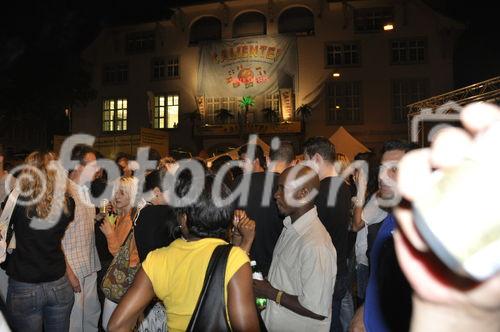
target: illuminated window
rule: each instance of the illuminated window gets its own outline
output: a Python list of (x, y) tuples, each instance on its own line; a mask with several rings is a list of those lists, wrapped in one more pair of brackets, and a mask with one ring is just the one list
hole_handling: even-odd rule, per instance
[(274, 92), (276, 93), (267, 94), (265, 100), (265, 107), (267, 108), (271, 108), (272, 110), (279, 111), (280, 99), (280, 97), (279, 92)]
[(419, 101), (428, 97), (428, 80), (424, 79), (407, 79), (405, 80), (396, 80), (392, 81), (392, 98), (393, 120), (396, 123), (401, 123), (407, 121), (407, 114), (408, 110), (407, 105)]
[(207, 97), (205, 101), (206, 105), (205, 120), (205, 122), (211, 124), (215, 123), (215, 121), (216, 111), (220, 109), (220, 98), (216, 97)]
[(394, 15), (393, 8), (387, 7), (381, 8), (363, 8), (354, 10), (354, 30), (357, 32), (383, 32), (383, 26), (389, 23), (394, 23)]
[(326, 86), (326, 95), (327, 117), (328, 124), (340, 124), (361, 123), (362, 120), (361, 115), (361, 82), (328, 82)]
[(211, 124), (218, 123), (217, 115), (220, 109), (225, 109), (231, 112), (231, 113), (235, 117), (223, 120), (226, 123), (231, 123), (236, 121), (239, 108), (239, 98), (235, 97), (207, 97), (205, 100), (206, 111), (205, 114), (205, 122)]
[(154, 80), (158, 80), (168, 78), (179, 78), (179, 57), (170, 57), (168, 58), (161, 58), (153, 59), (152, 64), (152, 72)]
[(116, 84), (126, 82), (128, 81), (128, 63), (117, 63), (115, 64), (108, 64), (104, 65), (103, 79), (104, 83), (111, 84)]
[(179, 112), (179, 94), (169, 94), (167, 95), (158, 95), (154, 97), (153, 127), (153, 128), (157, 129), (172, 128), (176, 128), (178, 124)]
[(179, 95), (175, 94), (176, 95), (168, 95), (167, 100), (167, 111), (168, 115), (167, 128), (173, 128), (177, 127), (179, 114)]
[(219, 108), (223, 108), (228, 110), (232, 112), (234, 112), (238, 110), (238, 106), (237, 99), (236, 97), (222, 97), (221, 100), (221, 107)]
[(391, 46), (392, 64), (416, 64), (425, 62), (426, 54), (426, 44), (425, 40), (421, 39), (415, 39), (411, 40), (395, 40), (391, 42)]
[(360, 48), (358, 43), (330, 43), (326, 45), (326, 66), (341, 66), (360, 65)]
[(153, 31), (143, 31), (139, 32), (136, 32), (126, 35), (126, 51), (130, 53), (152, 51), (155, 49), (155, 35)]
[(127, 99), (105, 99), (103, 103), (102, 132), (123, 131), (127, 131)]

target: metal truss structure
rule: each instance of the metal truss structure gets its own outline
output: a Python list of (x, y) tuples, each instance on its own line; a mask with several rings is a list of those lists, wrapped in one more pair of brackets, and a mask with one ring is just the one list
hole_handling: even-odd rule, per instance
[[(470, 103), (482, 101), (500, 104), (500, 75), (488, 80), (480, 82), (443, 94), (423, 100), (407, 105), (408, 109), (408, 136), (412, 141), (417, 142), (419, 136), (423, 129), (423, 121), (440, 122), (446, 122), (446, 114), (450, 113), (448, 117), (450, 121), (458, 121), (459, 118), (457, 114), (461, 107)], [(418, 133), (414, 132), (418, 129)]]

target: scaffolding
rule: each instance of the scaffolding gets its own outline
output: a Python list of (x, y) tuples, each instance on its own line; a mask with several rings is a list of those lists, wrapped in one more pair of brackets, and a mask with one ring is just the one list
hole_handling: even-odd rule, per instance
[(500, 104), (500, 75), (488, 80), (480, 82), (443, 94), (426, 99), (407, 105), (408, 111), (408, 136), (410, 140), (416, 143), (423, 129), (423, 121), (437, 122), (459, 121), (458, 111), (461, 107), (470, 103), (482, 101), (498, 104)]

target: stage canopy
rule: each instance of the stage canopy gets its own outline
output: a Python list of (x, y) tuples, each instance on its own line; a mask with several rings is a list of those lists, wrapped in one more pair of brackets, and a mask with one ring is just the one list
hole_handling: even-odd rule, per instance
[[(233, 160), (237, 160), (238, 158), (238, 151), (243, 145), (239, 147), (228, 151), (222, 154), (217, 155), (213, 157), (206, 159), (207, 166), (211, 168), (211, 163), (216, 159), (222, 156), (226, 155), (230, 156)], [(259, 145), (263, 150), (264, 154), (269, 157), (270, 147), (270, 146), (259, 138), (257, 137), (255, 141), (250, 143), (255, 143)]]
[(335, 146), (337, 153), (343, 153), (348, 157), (350, 161), (353, 161), (356, 154), (366, 152), (370, 152), (370, 150), (350, 134), (345, 128), (341, 126), (329, 139)]

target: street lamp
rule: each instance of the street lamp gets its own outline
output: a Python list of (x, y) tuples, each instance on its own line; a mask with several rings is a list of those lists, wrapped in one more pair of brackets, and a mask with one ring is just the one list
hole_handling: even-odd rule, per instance
[(335, 72), (331, 75), (335, 78), (336, 78), (340, 77), (340, 73), (339, 72)]
[(390, 31), (394, 29), (394, 25), (392, 23), (388, 23), (383, 26), (384, 31)]

